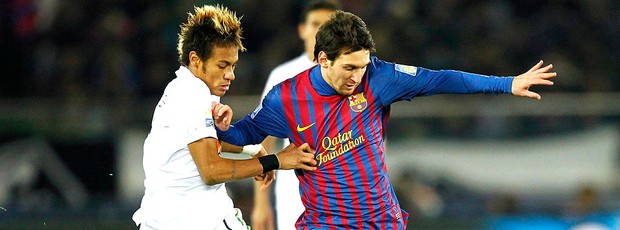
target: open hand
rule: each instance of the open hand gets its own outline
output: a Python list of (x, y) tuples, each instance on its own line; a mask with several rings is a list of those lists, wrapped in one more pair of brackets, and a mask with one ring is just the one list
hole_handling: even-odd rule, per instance
[(536, 85), (546, 85), (550, 86), (554, 84), (550, 79), (557, 76), (557, 72), (549, 72), (553, 67), (552, 63), (542, 68), (543, 62), (542, 60), (526, 72), (514, 78), (512, 85), (512, 94), (518, 96), (522, 96), (540, 100), (541, 96), (537, 93), (533, 92), (529, 90), (530, 87)]

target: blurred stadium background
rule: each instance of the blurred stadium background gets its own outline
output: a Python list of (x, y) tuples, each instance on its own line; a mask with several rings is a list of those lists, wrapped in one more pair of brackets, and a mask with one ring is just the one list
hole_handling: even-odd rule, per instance
[[(342, 0), (344, 10), (355, 13), (367, 22), (377, 46), (376, 55), (385, 60), (435, 69), (456, 69), (472, 72), (505, 75), (522, 73), (541, 59), (553, 64), (559, 75), (553, 87), (532, 89), (543, 94), (541, 102), (506, 96), (473, 95), (469, 96), (440, 95), (395, 104), (387, 132), (387, 159), (392, 180), (404, 209), (413, 214), (409, 224), (416, 229), (569, 229), (576, 226), (618, 228), (617, 214), (620, 209), (620, 33), (620, 2), (612, 0), (487, 0), (483, 1), (429, 0)], [(282, 62), (298, 55), (303, 50), (295, 28), (302, 1), (257, 0), (253, 1), (155, 1), (3, 0), (0, 6), (0, 229), (135, 229), (130, 217), (138, 206), (143, 192), (142, 143), (148, 131), (154, 106), (178, 66), (176, 48), (177, 28), (193, 5), (221, 3), (241, 15), (247, 52), (242, 53), (232, 88), (222, 100), (235, 108), (237, 118), (251, 112), (257, 104), (269, 71)], [(251, 180), (228, 183), (229, 193), (249, 221), (251, 206)]]

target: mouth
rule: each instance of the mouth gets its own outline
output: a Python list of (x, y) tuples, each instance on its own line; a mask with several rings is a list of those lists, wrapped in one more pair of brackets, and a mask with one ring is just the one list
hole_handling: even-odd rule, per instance
[(219, 89), (223, 91), (228, 91), (230, 88), (230, 84), (226, 84), (224, 85), (220, 85)]

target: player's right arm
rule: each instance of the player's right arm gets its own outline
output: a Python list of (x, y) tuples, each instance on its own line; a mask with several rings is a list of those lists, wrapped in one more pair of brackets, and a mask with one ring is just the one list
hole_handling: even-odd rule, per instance
[[(219, 156), (219, 141), (215, 138), (208, 137), (196, 140), (188, 145), (189, 150), (202, 178), (203, 182), (209, 185), (211, 185), (260, 175), (272, 170), (266, 170), (261, 162), (261, 158), (273, 156), (266, 156), (245, 160), (230, 160)], [(277, 164), (276, 169), (296, 169), (313, 170), (317, 168), (309, 165), (316, 165), (314, 158), (314, 151), (306, 144), (299, 147), (289, 147), (276, 154)]]

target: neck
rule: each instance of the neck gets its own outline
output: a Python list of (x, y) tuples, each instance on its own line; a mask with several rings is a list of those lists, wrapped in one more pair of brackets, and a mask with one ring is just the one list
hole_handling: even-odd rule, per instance
[(317, 63), (316, 61), (312, 61), (314, 60), (314, 56), (312, 52), (310, 52), (306, 51), (305, 53), (307, 58), (309, 58), (307, 59), (313, 62), (313, 63)]
[(334, 85), (333, 84), (328, 76), (328, 74), (327, 69), (320, 66), (321, 76), (324, 80), (331, 88), (335, 89)]
[(189, 65), (185, 67), (193, 74), (191, 75), (193, 75), (197, 77), (198, 76), (197, 67), (194, 67), (193, 65)]

